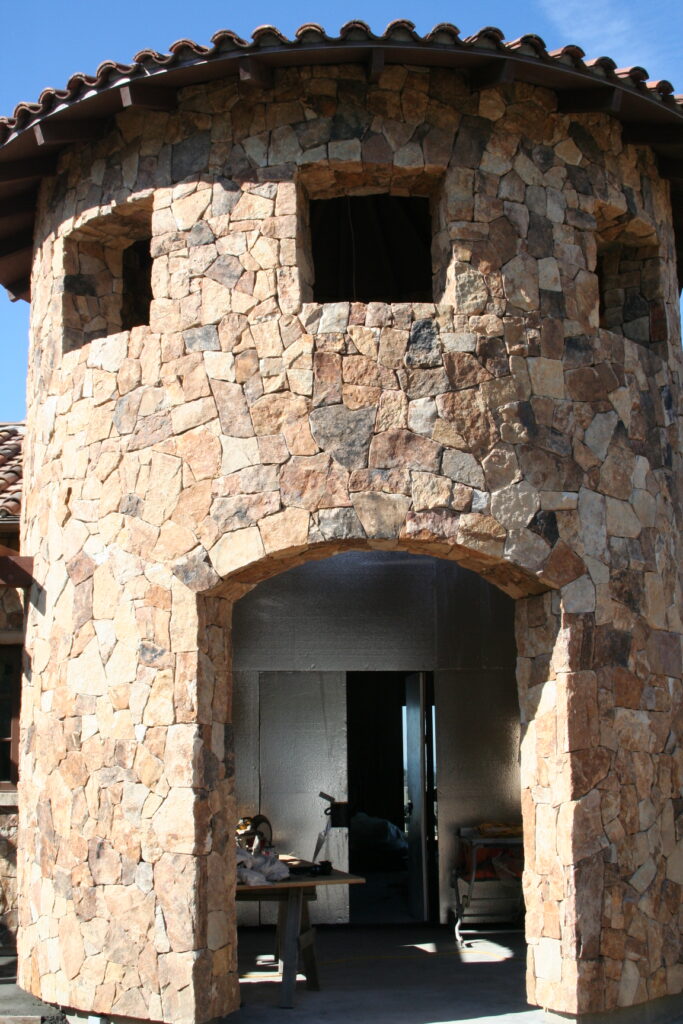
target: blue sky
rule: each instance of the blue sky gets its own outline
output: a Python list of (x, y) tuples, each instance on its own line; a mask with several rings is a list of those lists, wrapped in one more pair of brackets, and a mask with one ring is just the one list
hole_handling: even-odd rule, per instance
[[(608, 54), (621, 66), (637, 64), (645, 67), (653, 78), (669, 78), (678, 93), (683, 93), (683, 3), (679, 0), (646, 5), (638, 0), (523, 0), (514, 4), (496, 0), (458, 6), (430, 0), (408, 3), (403, 0), (365, 0), (355, 3), (270, 2), (230, 5), (221, 0), (125, 0), (70, 0), (56, 5), (54, 0), (30, 0), (22, 5), (0, 0), (0, 9), (6, 11), (3, 21), (3, 57), (0, 67), (0, 115), (10, 115), (18, 101), (34, 101), (45, 87), (60, 87), (77, 71), (90, 73), (105, 59), (127, 62), (142, 48), (164, 51), (175, 39), (190, 38), (205, 45), (216, 30), (229, 27), (247, 39), (258, 24), (274, 24), (289, 36), (303, 22), (318, 22), (332, 35), (347, 20), (359, 17), (380, 33), (389, 21), (400, 17), (412, 20), (421, 33), (444, 21), (456, 24), (464, 37), (487, 25), (497, 25), (510, 41), (527, 32), (542, 36), (549, 50), (571, 42), (582, 46), (589, 58)], [(3, 372), (0, 376), (0, 420), (11, 421), (25, 416), (25, 382), (27, 351), (28, 307), (25, 303), (12, 304), (0, 289), (0, 341), (3, 347)]]

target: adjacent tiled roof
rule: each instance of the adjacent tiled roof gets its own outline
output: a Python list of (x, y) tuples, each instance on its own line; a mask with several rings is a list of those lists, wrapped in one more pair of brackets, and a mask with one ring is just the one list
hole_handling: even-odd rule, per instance
[[(549, 52), (540, 36), (529, 34), (508, 42), (499, 28), (487, 27), (463, 39), (454, 25), (442, 22), (422, 37), (409, 20), (392, 21), (382, 35), (375, 35), (363, 21), (347, 21), (335, 38), (317, 24), (303, 24), (290, 40), (273, 26), (258, 27), (249, 42), (228, 30), (217, 31), (208, 47), (187, 39), (175, 42), (166, 54), (144, 49), (128, 65), (105, 60), (92, 76), (80, 73), (71, 77), (63, 89), (46, 89), (35, 103), (19, 103), (11, 116), (0, 120), (0, 282), (18, 297), (27, 297), (36, 186), (41, 177), (54, 172), (54, 157), (66, 141), (87, 137), (95, 121), (104, 119), (139, 101), (146, 89), (170, 99), (178, 88), (230, 75), (242, 75), (259, 83), (276, 67), (366, 61), (371, 69), (385, 62), (456, 68), (475, 75), (483, 73), (490, 83), (500, 71), (502, 81), (517, 80), (547, 87), (574, 98), (596, 96), (609, 112), (636, 131), (636, 137), (653, 148), (660, 159), (660, 171), (672, 181), (675, 228), (683, 256), (683, 95), (675, 95), (670, 81), (651, 79), (643, 67), (618, 68), (611, 58), (603, 56), (587, 60), (581, 47), (572, 44)], [(643, 126), (655, 131), (642, 139)]]
[(22, 452), (24, 433), (24, 425), (20, 423), (0, 423), (0, 521), (17, 519), (20, 513), (22, 492)]

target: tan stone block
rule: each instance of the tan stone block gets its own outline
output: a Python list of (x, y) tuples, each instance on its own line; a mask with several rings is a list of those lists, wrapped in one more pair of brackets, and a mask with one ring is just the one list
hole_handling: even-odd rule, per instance
[(263, 557), (265, 553), (260, 533), (257, 527), (253, 526), (245, 529), (235, 531), (221, 537), (209, 552), (210, 559), (216, 571), (222, 578), (241, 568), (244, 568)]
[(607, 496), (606, 501), (606, 520), (607, 532), (609, 536), (637, 538), (641, 532), (641, 524), (632, 507), (628, 502), (618, 500)]
[(411, 475), (412, 497), (413, 506), (416, 511), (439, 507), (446, 508), (450, 506), (452, 495), (452, 481), (432, 473), (413, 471)]
[(193, 531), (185, 527), (169, 521), (161, 527), (157, 541), (151, 553), (152, 558), (159, 561), (172, 561), (179, 558), (197, 546), (197, 538)]
[(218, 281), (206, 277), (201, 283), (201, 307), (199, 316), (200, 324), (205, 325), (217, 324), (231, 310), (231, 303), (232, 291)]
[(275, 515), (268, 516), (260, 521), (259, 528), (265, 552), (269, 554), (273, 553), (280, 554), (291, 550), (304, 548), (307, 544), (310, 519), (309, 512), (301, 508), (289, 508)]
[(501, 557), (503, 553), (506, 531), (497, 520), (490, 516), (477, 513), (468, 513), (461, 515), (458, 526), (458, 543), (484, 554), (497, 558)]
[(67, 680), (69, 688), (72, 694), (82, 693), (98, 696), (107, 693), (107, 681), (102, 662), (97, 639), (93, 637), (79, 656), (70, 660), (67, 669)]
[(528, 366), (531, 383), (534, 394), (559, 399), (565, 397), (563, 363), (557, 359), (549, 359), (540, 357), (528, 359)]
[(409, 404), (408, 399), (404, 392), (391, 390), (382, 392), (380, 398), (375, 430), (381, 432), (386, 430), (403, 428), (407, 427)]
[[(151, 827), (162, 850), (170, 853), (191, 854), (195, 852), (197, 845), (195, 818), (195, 795), (192, 789), (175, 787), (171, 789), (160, 807), (151, 819)], [(177, 899), (185, 901), (185, 916), (194, 902), (192, 892), (182, 892), (181, 878), (176, 878)], [(162, 892), (157, 892), (163, 905)], [(166, 918), (166, 926), (169, 931), (169, 922)]]
[(378, 358), (381, 365), (391, 369), (397, 369), (403, 366), (403, 361), (408, 342), (408, 332), (386, 327), (381, 329)]
[(173, 202), (171, 206), (171, 210), (177, 227), (180, 231), (190, 230), (196, 223), (202, 219), (211, 198), (211, 188), (202, 188)]
[(78, 920), (74, 914), (70, 914), (59, 922), (59, 933), (61, 961), (61, 965), (67, 978), (72, 979), (78, 975), (85, 958), (85, 953)]
[(401, 495), (387, 494), (372, 492), (357, 492), (352, 495), (353, 506), (367, 536), (371, 539), (389, 539), (398, 537), (405, 520), (411, 504), (410, 499)]
[(321, 454), (307, 457), (295, 456), (281, 468), (280, 485), (283, 504), (315, 511), (319, 509), (346, 506), (350, 504), (348, 493), (348, 471), (335, 463), (327, 454)]
[(175, 439), (175, 449), (177, 454), (191, 471), (193, 476), (196, 481), (212, 479), (219, 475), (220, 470), (222, 449), (220, 439), (209, 429), (199, 427), (183, 434)]
[(531, 311), (539, 309), (539, 302), (538, 265), (536, 260), (528, 254), (520, 254), (505, 264), (502, 269), (503, 286), (507, 300), (514, 308)]
[(308, 404), (304, 397), (285, 393), (263, 395), (251, 407), (251, 417), (256, 435), (280, 433), (285, 425), (307, 416)]
[(171, 725), (175, 720), (174, 711), (173, 694), (174, 690), (173, 683), (173, 672), (169, 669), (164, 669), (156, 672), (149, 696), (143, 712), (142, 723), (148, 726)]
[(218, 412), (213, 397), (203, 397), (191, 402), (187, 402), (172, 409), (171, 414), (172, 429), (175, 434), (179, 434), (217, 418)]
[(283, 424), (282, 429), (283, 435), (289, 450), (292, 455), (304, 456), (309, 455), (315, 455), (319, 450), (318, 446), (312, 436), (308, 419), (307, 418)]
[(197, 725), (183, 723), (170, 725), (167, 731), (163, 762), (166, 779), (171, 787), (191, 787), (202, 783), (197, 777), (197, 773), (202, 747), (202, 740)]
[(248, 192), (244, 192), (242, 196), (231, 213), (231, 221), (260, 220), (264, 219), (273, 215), (274, 209), (274, 205), (273, 201), (264, 197)]
[(379, 348), (379, 329), (355, 325), (350, 325), (348, 329), (348, 333), (353, 343), (359, 354), (373, 360), (377, 359)]

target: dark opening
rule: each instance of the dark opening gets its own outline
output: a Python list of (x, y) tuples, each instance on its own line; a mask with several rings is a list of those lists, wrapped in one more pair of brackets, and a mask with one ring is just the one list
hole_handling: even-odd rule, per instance
[(22, 671), (22, 645), (0, 645), (0, 789), (12, 788), (16, 786), (18, 775), (19, 729), (19, 719)]
[[(413, 920), (438, 922), (438, 881), (433, 678), (425, 672), (424, 709), (416, 701), (417, 673), (394, 672), (348, 672), (347, 677), (347, 725), (349, 828), (349, 871), (366, 879), (365, 885), (350, 887), (350, 923), (398, 923)], [(423, 790), (415, 786), (420, 762), (424, 764)], [(424, 720), (416, 730), (408, 718), (415, 713)]]
[(122, 330), (129, 330), (137, 326), (149, 324), (152, 295), (151, 279), (152, 261), (149, 239), (142, 239), (127, 247), (122, 253), (122, 284), (123, 288), (121, 314)]
[(421, 197), (402, 197), (386, 195), (348, 196), (325, 200), (310, 200), (310, 223), (315, 281), (313, 290), (315, 302), (355, 301), (412, 302), (432, 302), (431, 241), (432, 237), (429, 199)]

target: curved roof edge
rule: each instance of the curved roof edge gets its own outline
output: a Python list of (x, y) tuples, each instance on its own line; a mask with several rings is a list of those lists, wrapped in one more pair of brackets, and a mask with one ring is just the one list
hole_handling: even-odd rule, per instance
[(351, 62), (366, 63), (371, 78), (386, 64), (401, 63), (457, 69), (468, 73), (473, 89), (515, 80), (556, 90), (561, 113), (605, 112), (621, 120), (627, 141), (651, 146), (657, 155), (660, 174), (671, 181), (680, 278), (683, 284), (683, 98), (667, 80), (649, 80), (647, 71), (639, 66), (620, 69), (608, 56), (586, 61), (583, 49), (572, 44), (549, 52), (540, 36), (526, 35), (507, 43), (499, 28), (487, 27), (462, 40), (458, 27), (443, 22), (421, 37), (411, 21), (396, 20), (379, 37), (362, 21), (348, 21), (333, 38), (318, 24), (303, 24), (290, 40), (272, 26), (258, 27), (249, 43), (227, 29), (215, 33), (208, 48), (189, 40), (175, 41), (167, 55), (143, 49), (129, 65), (104, 61), (93, 75), (75, 74), (62, 90), (45, 89), (36, 103), (19, 103), (11, 117), (0, 118), (0, 281), (14, 298), (28, 299), (35, 203), (39, 181), (55, 172), (57, 154), (64, 146), (93, 137), (97, 123), (131, 106), (173, 110), (177, 89), (234, 74), (267, 88), (276, 67)]

